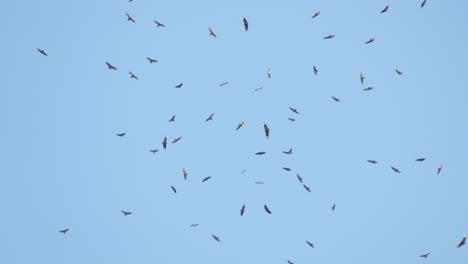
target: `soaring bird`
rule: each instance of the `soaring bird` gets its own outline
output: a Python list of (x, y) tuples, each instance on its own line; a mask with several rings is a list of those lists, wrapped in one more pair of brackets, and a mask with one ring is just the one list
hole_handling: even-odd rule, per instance
[(374, 89), (374, 87), (372, 86), (370, 86), (368, 87), (362, 90), (366, 91), (369, 91)]
[(216, 241), (220, 242), (220, 238), (219, 237), (212, 234), (212, 236)]
[(166, 136), (165, 136), (162, 142), (163, 148), (166, 149), (168, 137)]
[(267, 206), (268, 205), (264, 205), (264, 209), (268, 214), (272, 214), (272, 213)]
[(171, 142), (173, 144), (178, 142), (182, 137), (179, 137), (175, 139)]
[(363, 73), (361, 71), (360, 76), (360, 81), (362, 85), (364, 82), (365, 77)]
[(400, 170), (399, 169), (392, 166), (391, 165), (391, 169), (397, 173), (400, 173)]
[(288, 108), (293, 112), (297, 114), (299, 114), (298, 110), (294, 108), (290, 107)]
[(439, 167), (437, 169), (437, 174), (438, 176), (441, 171), (443, 167), (443, 166), (442, 162)]
[(256, 92), (263, 90), (263, 87), (259, 87), (254, 90)]
[(181, 88), (183, 84), (184, 83), (181, 83), (177, 85), (176, 84), (175, 88)]
[(380, 11), (380, 13), (384, 13), (388, 11), (389, 6), (387, 5), (384, 9)]
[(315, 18), (320, 15), (320, 11), (319, 11), (315, 12), (315, 13), (312, 17), (312, 19)]
[(293, 121), (291, 122), (297, 121), (293, 118), (288, 117), (288, 120)]
[(263, 155), (267, 152), (262, 152), (264, 151), (260, 152), (256, 152), (255, 155)]
[(177, 191), (175, 187), (171, 185), (171, 188), (174, 193), (177, 193)]
[(148, 150), (150, 151), (150, 152), (154, 154), (160, 150), (157, 149)]
[(268, 78), (271, 78), (271, 70), (269, 67), (267, 73)]
[(425, 6), (426, 2), (426, 0), (423, 0), (421, 3), (420, 7), (423, 8)]
[(58, 231), (61, 233), (65, 234), (69, 231), (68, 227), (67, 229), (61, 230)]
[(316, 66), (314, 64), (313, 68), (314, 74), (317, 75), (318, 74), (318, 70)]
[(303, 187), (309, 192), (311, 192), (310, 187), (304, 184), (303, 183)]
[(305, 242), (311, 247), (314, 248), (314, 244), (308, 241)]
[(216, 34), (214, 33), (210, 27), (208, 27), (209, 35), (214, 37), (215, 38), (216, 38)]
[(124, 14), (127, 16), (127, 20), (133, 23), (135, 23), (135, 20), (127, 13)]
[(109, 70), (117, 70), (117, 68), (109, 63), (110, 62), (105, 61), (107, 62), (105, 62)]
[(425, 161), (425, 158), (419, 158), (414, 161), (421, 162)]
[(463, 246), (464, 245), (465, 245), (466, 240), (466, 236), (465, 234), (463, 238), (457, 246), (459, 248)]
[(126, 135), (126, 133), (120, 133), (116, 134), (117, 136), (122, 137)]
[(165, 27), (165, 25), (155, 20), (153, 20), (154, 22), (157, 26), (158, 27)]
[(303, 178), (298, 174), (296, 174), (297, 177), (300, 183), (303, 183)]
[(167, 121), (170, 122), (174, 122), (175, 120), (176, 115), (174, 115)]
[(290, 155), (294, 152), (292, 152), (292, 148), (291, 148), (287, 151), (282, 151), (282, 153), (289, 155)]
[(256, 182), (254, 183), (256, 184), (263, 184), (263, 182), (258, 181)]
[(206, 118), (206, 122), (211, 121), (209, 120), (213, 120), (214, 113), (211, 113), (207, 119)]
[(237, 127), (236, 130), (240, 129), (240, 128), (245, 124), (246, 120), (244, 120), (240, 122)]
[(377, 164), (378, 162), (375, 160), (368, 160), (366, 161), (373, 164)]
[(226, 85), (230, 83), (228, 82), (222, 82), (218, 85), (221, 87)]
[(419, 256), (422, 258), (427, 258), (430, 254), (430, 252), (427, 253)]
[(37, 48), (37, 51), (44, 55), (44, 56), (48, 56), (48, 54), (42, 49)]
[(125, 216), (131, 215), (132, 213), (133, 212), (129, 212), (122, 210), (121, 211), (124, 215)]
[(331, 39), (335, 37), (336, 36), (331, 34), (329, 35), (324, 37), (323, 39)]
[(205, 182), (211, 178), (211, 176), (209, 176), (205, 177), (202, 181), (203, 182)]
[(364, 43), (367, 44), (371, 43), (375, 41), (375, 38), (373, 37), (371, 38), (367, 41)]
[(138, 80), (138, 77), (135, 75), (130, 71), (127, 72), (130, 74), (130, 78), (132, 78), (136, 80)]
[(149, 62), (150, 63), (157, 63), (158, 61), (158, 60), (147, 57), (146, 58)]
[(334, 96), (331, 96), (334, 101), (339, 102), (340, 102), (340, 99)]
[(288, 264), (293, 264), (295, 263), (289, 260), (287, 260)]
[(182, 170), (184, 178), (184, 180), (188, 180), (187, 179), (188, 174), (185, 168), (182, 169)]
[(245, 31), (248, 31), (248, 22), (245, 17), (242, 17), (243, 22)]
[(333, 204), (333, 206), (331, 208), (332, 211), (335, 211), (336, 205), (337, 204)]
[(291, 169), (287, 167), (283, 167), (283, 170), (288, 171), (288, 172), (292, 170)]
[(397, 69), (395, 69), (395, 71), (398, 75), (402, 75), (404, 73), (402, 72)]
[(264, 122), (262, 125), (264, 129), (265, 135), (267, 139), (269, 138), (269, 134), (270, 130), (268, 127)]
[(240, 215), (243, 216), (245, 209), (246, 205), (244, 203), (240, 210)]
[(191, 224), (190, 227), (195, 227), (199, 226), (199, 224)]

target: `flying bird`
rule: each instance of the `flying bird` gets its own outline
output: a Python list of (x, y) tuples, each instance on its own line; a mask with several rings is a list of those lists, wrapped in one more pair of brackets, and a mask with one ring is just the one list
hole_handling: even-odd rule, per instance
[(459, 248), (463, 246), (464, 245), (465, 245), (466, 240), (466, 236), (465, 234), (463, 238), (457, 246)]
[(373, 88), (375, 87), (371, 86), (369, 87), (368, 87), (362, 90), (366, 91), (369, 91), (375, 89)]
[(241, 121), (238, 125), (236, 129), (237, 130), (241, 128), (245, 123), (247, 121), (243, 120), (245, 121)]
[(268, 214), (272, 214), (268, 207), (266, 206), (268, 205), (264, 205), (264, 209)]
[(419, 7), (423, 8), (425, 6), (426, 2), (426, 0), (424, 0), (421, 2), (421, 6)]
[(105, 62), (109, 70), (117, 70), (117, 68), (109, 63), (110, 62), (105, 61), (107, 62)]
[(263, 182), (258, 181), (256, 182), (254, 183), (256, 184), (263, 184)]
[(297, 177), (300, 183), (303, 183), (303, 178), (298, 174), (296, 174)]
[(205, 182), (211, 178), (211, 176), (207, 176), (209, 177), (205, 177), (202, 181), (203, 182)]
[(293, 112), (297, 114), (299, 114), (298, 110), (294, 108), (290, 107), (288, 108)]
[(188, 180), (187, 179), (188, 174), (185, 168), (182, 169), (182, 170), (184, 178), (184, 180)]
[(153, 20), (154, 22), (157, 26), (158, 27), (165, 27), (165, 25), (155, 20)]
[(148, 150), (150, 151), (150, 152), (154, 154), (160, 150), (157, 149)]
[(335, 211), (336, 205), (337, 204), (333, 204), (333, 206), (331, 208), (332, 211)]
[(378, 162), (375, 160), (368, 160), (366, 161), (373, 164), (377, 164)]
[(246, 172), (246, 169), (245, 169), (241, 171), (241, 175), (242, 174)]
[(395, 71), (398, 75), (402, 75), (403, 73), (397, 69), (395, 69)]
[(209, 35), (214, 37), (215, 38), (216, 38), (216, 34), (214, 33), (210, 27), (208, 28), (209, 34)]
[(199, 226), (199, 224), (191, 224), (190, 227), (195, 227)]
[(69, 231), (68, 227), (67, 229), (61, 230), (58, 231), (61, 233), (65, 234)]
[(442, 162), (439, 167), (437, 169), (437, 174), (438, 176), (441, 171), (443, 167), (443, 166)]
[(173, 144), (179, 141), (182, 137), (179, 137), (175, 139), (172, 141), (172, 145)]
[(37, 48), (37, 51), (41, 53), (42, 55), (47, 56), (49, 55), (42, 49)]
[(304, 184), (303, 183), (303, 187), (309, 192), (311, 192), (310, 187)]
[(263, 87), (258, 87), (260, 88), (257, 88), (253, 91), (257, 92), (263, 90)]
[(323, 39), (331, 39), (335, 37), (336, 36), (331, 34), (329, 35), (324, 37)]
[(292, 148), (291, 148), (287, 151), (282, 151), (282, 153), (289, 155), (290, 155), (294, 152), (292, 152)]
[(216, 241), (220, 242), (220, 238), (212, 234), (212, 236)]
[(315, 18), (320, 15), (320, 11), (319, 11), (315, 12), (315, 13), (312, 17), (312, 19)]
[(422, 162), (425, 161), (425, 158), (419, 158), (414, 161)]
[(297, 121), (293, 118), (288, 117), (288, 120), (293, 121), (291, 122)]
[(314, 244), (308, 241), (305, 242), (311, 247), (314, 248)]
[(243, 216), (245, 209), (246, 205), (244, 203), (240, 210), (240, 215)]
[(174, 193), (177, 193), (177, 191), (175, 187), (171, 185), (171, 188)]
[(122, 210), (121, 211), (124, 215), (125, 216), (131, 215), (132, 213), (133, 212), (129, 212)]
[(169, 137), (165, 136), (162, 142), (163, 148), (166, 149), (167, 144), (167, 140), (168, 138)]
[(177, 85), (176, 84), (175, 88), (181, 88), (183, 84), (184, 83), (181, 83)]
[(173, 115), (170, 119), (170, 120), (167, 121), (169, 122), (174, 122), (175, 120), (176, 115)]
[(255, 155), (263, 155), (267, 152), (262, 152), (264, 151), (260, 152), (256, 152)]
[(158, 61), (159, 60), (148, 58), (150, 57), (146, 57), (146, 58), (149, 62), (150, 63), (157, 63)]
[(138, 80), (138, 77), (135, 75), (130, 71), (127, 72), (130, 74), (130, 78), (132, 78), (136, 80)]
[(120, 133), (116, 134), (117, 136), (122, 137), (126, 135), (126, 133)]
[(427, 253), (419, 256), (422, 258), (427, 258), (430, 254), (430, 252)]
[(400, 173), (400, 170), (399, 169), (392, 166), (391, 165), (391, 169), (397, 173)]
[(388, 11), (389, 6), (387, 5), (384, 9), (380, 11), (380, 13), (384, 13)]
[(245, 17), (242, 17), (243, 22), (245, 31), (247, 32), (248, 30), (248, 22)]
[(220, 87), (224, 86), (230, 83), (228, 82), (223, 82), (219, 84)]
[(295, 263), (289, 260), (287, 260), (288, 264), (293, 264)]
[(133, 23), (135, 23), (135, 20), (127, 13), (124, 14), (127, 16), (127, 21), (129, 21)]
[(283, 167), (284, 170), (287, 171), (291, 171), (291, 169), (287, 167)]
[(211, 121), (209, 120), (213, 120), (214, 113), (211, 113), (207, 119), (206, 118), (206, 122)]
[(367, 41), (364, 43), (367, 44), (371, 43), (375, 41), (375, 38), (373, 37), (371, 38)]
[(331, 96), (334, 101), (339, 102), (340, 102), (340, 99), (336, 97), (332, 96)]
[(268, 78), (271, 78), (271, 70), (269, 67), (267, 73)]
[(269, 138), (269, 134), (270, 130), (268, 127), (264, 122), (262, 125), (264, 129), (265, 135), (267, 139)]
[(361, 71), (360, 76), (360, 80), (361, 84), (363, 84), (365, 77), (363, 73)]
[(314, 64), (313, 68), (314, 74), (317, 75), (318, 74), (318, 70), (316, 66)]

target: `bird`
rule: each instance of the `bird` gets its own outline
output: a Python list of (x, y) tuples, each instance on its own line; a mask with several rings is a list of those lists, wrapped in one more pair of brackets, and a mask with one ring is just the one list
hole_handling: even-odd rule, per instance
[(302, 182), (303, 184), (303, 178), (298, 174), (296, 174), (297, 178), (301, 184)]
[(437, 169), (437, 174), (438, 176), (441, 171), (443, 167), (443, 166), (442, 162), (439, 167)]
[(48, 56), (48, 54), (42, 49), (37, 48), (37, 51), (44, 55), (44, 56)]
[(391, 169), (397, 173), (400, 173), (400, 170), (399, 169), (392, 166), (391, 165)]
[(268, 205), (264, 205), (264, 209), (268, 214), (272, 214), (272, 213), (268, 207), (266, 206)]
[(127, 16), (127, 20), (133, 23), (135, 23), (135, 20), (127, 13), (124, 14)]
[(254, 183), (256, 184), (263, 184), (263, 182), (258, 181), (256, 182)]
[(226, 85), (230, 83), (228, 82), (222, 82), (218, 85), (221, 87)]
[(211, 176), (207, 176), (209, 177), (205, 177), (202, 181), (203, 182), (205, 182), (211, 178)]
[(315, 13), (312, 17), (312, 19), (315, 18), (320, 15), (320, 11), (319, 11), (315, 12)]
[(174, 115), (167, 121), (170, 122), (174, 122), (175, 120), (176, 115)]
[(367, 41), (364, 43), (367, 44), (371, 43), (375, 41), (375, 38), (373, 37), (371, 38)]
[(331, 39), (335, 37), (336, 36), (331, 34), (329, 35), (324, 37), (323, 39)]
[(422, 258), (427, 258), (430, 254), (430, 252), (427, 253), (419, 256)]
[(240, 215), (243, 216), (245, 209), (246, 205), (244, 203), (240, 210)]
[(246, 169), (245, 169), (241, 171), (241, 175), (242, 174), (246, 172)]
[(173, 144), (179, 141), (182, 137), (179, 137), (175, 139), (172, 141), (172, 145)]
[(297, 121), (293, 118), (288, 117), (288, 120), (293, 121), (291, 122)]
[(332, 211), (335, 211), (336, 205), (337, 204), (333, 204), (333, 206), (331, 208)]
[(265, 135), (267, 139), (269, 138), (269, 134), (270, 130), (268, 127), (264, 122), (262, 125), (264, 129)]
[(304, 184), (303, 183), (303, 187), (309, 192), (311, 192), (310, 187)]
[(258, 87), (260, 88), (257, 88), (253, 91), (257, 92), (263, 90), (263, 87)]
[(133, 212), (129, 212), (122, 210), (121, 211), (124, 215), (125, 216), (131, 215), (132, 213)]
[(374, 87), (372, 86), (370, 86), (368, 87), (362, 90), (366, 91), (369, 91), (374, 89)]
[(314, 65), (313, 68), (314, 74), (317, 75), (318, 71), (317, 67)]
[(136, 80), (138, 80), (138, 77), (135, 75), (130, 71), (127, 72), (130, 74), (130, 78), (132, 78)]
[(271, 78), (271, 70), (269, 67), (267, 73), (268, 78)]
[(167, 140), (168, 138), (169, 137), (165, 136), (162, 142), (163, 148), (166, 149), (167, 144)]
[(419, 158), (414, 161), (421, 162), (425, 161), (425, 158)]
[(183, 84), (184, 83), (181, 83), (177, 85), (176, 84), (175, 88), (181, 88)]
[(212, 234), (212, 236), (216, 241), (220, 242), (220, 238), (219, 237)]
[(402, 72), (397, 69), (395, 69), (395, 71), (398, 75), (402, 75), (404, 73)]
[(363, 73), (361, 71), (360, 76), (360, 80), (361, 84), (363, 84), (365, 77)]
[(195, 227), (199, 226), (199, 224), (191, 224), (190, 227)]
[(295, 263), (289, 260), (287, 260), (288, 264), (293, 264)]
[(294, 108), (290, 107), (288, 108), (293, 112), (297, 114), (299, 114), (298, 110)]
[(340, 99), (336, 97), (332, 96), (331, 96), (334, 101), (339, 102), (340, 102)]
[(210, 27), (208, 27), (209, 35), (214, 37), (215, 38), (216, 38), (216, 34), (214, 33)]
[(314, 244), (308, 241), (305, 242), (311, 247), (314, 248)]
[(126, 135), (126, 133), (120, 133), (116, 134), (117, 136), (122, 137)]
[(159, 60), (148, 58), (150, 57), (146, 57), (146, 58), (149, 62), (150, 63), (157, 63), (158, 61)]
[(165, 25), (155, 20), (153, 20), (154, 22), (157, 26), (158, 27), (165, 27)]
[(263, 155), (267, 152), (262, 152), (264, 151), (260, 152), (256, 152), (255, 155)]
[(187, 179), (188, 174), (185, 168), (182, 169), (184, 180), (188, 180)]
[(465, 246), (466, 239), (466, 235), (464, 235), (463, 238), (457, 246), (459, 248), (463, 246), (464, 244)]
[(248, 22), (245, 17), (242, 17), (243, 22), (245, 31), (247, 32), (248, 30)]
[(240, 122), (237, 127), (236, 130), (240, 129), (240, 128), (245, 124), (246, 120), (244, 120)]
[(283, 167), (283, 170), (287, 171), (291, 171), (291, 169), (287, 167)]
[(291, 148), (287, 151), (282, 151), (282, 153), (289, 155), (290, 155), (294, 152), (292, 152), (292, 148)]
[(375, 160), (368, 160), (366, 161), (373, 164), (377, 164), (378, 162)]
[(148, 151), (154, 154), (160, 150), (156, 149), (151, 149), (153, 150), (150, 150)]
[(380, 11), (380, 13), (384, 13), (388, 11), (389, 6), (387, 5), (384, 9)]
[(426, 0), (423, 0), (421, 3), (420, 7), (423, 8), (425, 6), (426, 2)]
[(213, 120), (214, 113), (211, 113), (207, 119), (206, 118), (206, 122), (211, 121), (209, 120)]
[(175, 187), (171, 185), (171, 188), (174, 193), (177, 193), (177, 191)]
[(65, 234), (69, 231), (68, 227), (67, 229), (61, 230), (58, 231), (61, 233)]
[(117, 68), (109, 63), (110, 62), (105, 61), (107, 62), (105, 62), (109, 70), (117, 70)]

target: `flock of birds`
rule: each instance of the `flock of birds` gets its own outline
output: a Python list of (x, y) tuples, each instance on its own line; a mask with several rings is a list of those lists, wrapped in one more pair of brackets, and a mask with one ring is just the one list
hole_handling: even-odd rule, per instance
[[(302, 177), (298, 174), (295, 174), (298, 180), (307, 192), (311, 192), (310, 187), (305, 184)], [(270, 130), (267, 124), (263, 123), (263, 132), (267, 140), (270, 134)], [(245, 17), (242, 17), (243, 26), (246, 33), (249, 29), (249, 23)], [(163, 150), (166, 150), (168, 142), (168, 138), (166, 135), (161, 142)], [(115, 71), (119, 68), (106, 61), (105, 64), (109, 70)], [(466, 235), (464, 235), (462, 239), (456, 246), (459, 248), (466, 244)], [(210, 26), (208, 28), (208, 35), (216, 39), (217, 36)], [(129, 13), (124, 13), (130, 23), (135, 23), (134, 19)], [(235, 130), (238, 130), (243, 127), (246, 122), (244, 119), (243, 121), (239, 122)], [(131, 79), (138, 80), (138, 78), (132, 71), (127, 71)], [(187, 170), (183, 167), (182, 172), (185, 181), (187, 180), (188, 174)], [(240, 216), (244, 215), (246, 207), (245, 202), (240, 209)], [(373, 36), (363, 43), (368, 44), (372, 43), (377, 39)], [(214, 113), (211, 113), (205, 120), (206, 122), (213, 121)], [(265, 204), (263, 208), (266, 213), (273, 214), (269, 207)], [(360, 76), (360, 83), (364, 85), (365, 76), (361, 71)], [(221, 238), (214, 234), (210, 234), (215, 241), (221, 242)], [(146, 57), (149, 63), (158, 63), (158, 60), (148, 57)], [(154, 19), (155, 26), (164, 28), (165, 25), (155, 20)], [(37, 48), (37, 51), (44, 56), (48, 56), (45, 50)], [(132, 212), (121, 210), (121, 212), (124, 216), (128, 216), (132, 215)], [(396, 173), (401, 173), (400, 169), (394, 166), (389, 167)], [(289, 155), (293, 154), (293, 149), (281, 151), (285, 154)], [(379, 13), (384, 13), (389, 10), (389, 6), (387, 4)], [(335, 35), (331, 34), (322, 38), (326, 40), (333, 39)], [(289, 107), (290, 111), (295, 114), (299, 114), (299, 111), (295, 108)], [(437, 176), (442, 170), (443, 164), (440, 164), (436, 171)], [(313, 67), (313, 72), (316, 76), (319, 71), (315, 64)], [(378, 164), (377, 160), (370, 159), (366, 161), (372, 164)], [(313, 19), (318, 17), (320, 15), (320, 11), (316, 11), (312, 17)], [(149, 151), (153, 154), (159, 153), (159, 149), (150, 149)], [(431, 253), (429, 252), (419, 256), (422, 258), (427, 258)], [(173, 144), (178, 142), (183, 137), (179, 137), (172, 140)], [(271, 79), (271, 70), (270, 67), (267, 71), (267, 77)], [(174, 115), (167, 121), (171, 122), (175, 122), (176, 115)], [(417, 158), (415, 162), (424, 162), (426, 158)], [(202, 179), (202, 183), (211, 179), (211, 175)], [(314, 248), (314, 244), (307, 240), (306, 242), (309, 247)], [(338, 97), (332, 96), (332, 99), (336, 102), (341, 102)], [(127, 133), (117, 133), (116, 136), (120, 137), (124, 137)], [(60, 233), (65, 234), (70, 230), (68, 229), (59, 230)], [(267, 152), (262, 151), (254, 153), (256, 155), (263, 155)], [(365, 91), (369, 91), (375, 88), (371, 86), (363, 89)], [(422, 8), (426, 5), (426, 0), (421, 2), (420, 7)], [(395, 72), (399, 75), (403, 75), (402, 71), (395, 69)], [(177, 193), (177, 189), (171, 185), (170, 187), (174, 193)], [(182, 88), (183, 84), (182, 82), (174, 87), (177, 88)], [(229, 84), (229, 82), (223, 82), (218, 85), (223, 86)], [(337, 204), (333, 204), (330, 210), (334, 211)], [(287, 167), (282, 167), (286, 171), (291, 171), (291, 169)], [(287, 117), (291, 122), (296, 120), (291, 117)], [(197, 227), (199, 224), (192, 224), (191, 227)], [(288, 264), (293, 264), (293, 261), (287, 260)], [(257, 184), (263, 184), (263, 182), (254, 182)], [(262, 89), (261, 87), (254, 91), (258, 91)]]

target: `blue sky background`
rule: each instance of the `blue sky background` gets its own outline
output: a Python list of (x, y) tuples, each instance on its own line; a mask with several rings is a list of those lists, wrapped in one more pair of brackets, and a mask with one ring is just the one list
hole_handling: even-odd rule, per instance
[[(0, 258), (1, 263), (286, 263), (288, 259), (296, 263), (467, 263), (467, 247), (455, 248), (468, 231), (468, 206), (466, 202), (468, 142), (466, 76), (468, 53), (466, 4), (459, 1), (428, 1), (422, 10), (419, 1), (207, 1), (41, 1), (18, 1), (4, 2), (0, 26), (2, 34), (0, 117), (2, 121), (0, 200), (2, 204)], [(163, 150), (160, 142), (167, 135), (170, 142), (181, 135), (182, 139)], [(298, 172), (313, 192), (306, 192), (296, 177)], [(265, 139), (262, 122), (270, 126), (270, 139)], [(242, 15), (249, 21), (249, 32), (243, 30)], [(117, 72), (106, 69), (106, 60), (118, 68)], [(137, 21), (134, 25), (126, 20), (126, 11)], [(241, 218), (238, 213), (244, 202), (247, 210)], [(208, 26), (217, 34), (216, 40), (208, 35)], [(156, 28), (153, 19), (165, 24), (166, 28)], [(264, 203), (272, 210), (272, 216), (263, 212)], [(366, 76), (364, 85), (359, 84), (360, 71)], [(237, 123), (246, 119), (246, 124), (236, 132)], [(184, 181), (181, 168), (188, 170), (188, 180)], [(130, 79), (128, 70), (139, 76), (139, 80)], [(35, 48), (45, 49), (49, 56), (42, 56)], [(299, 109), (299, 116), (288, 110), (289, 106)], [(316, 244), (314, 250), (306, 245), (306, 239)], [(373, 36), (377, 39), (370, 45), (363, 43)], [(400, 175), (391, 170), (390, 165), (401, 169)], [(336, 34), (335, 39), (323, 40), (328, 34)], [(444, 166), (439, 176), (435, 173), (442, 162)], [(293, 155), (280, 153), (293, 147)], [(160, 61), (150, 65), (147, 56)], [(120, 210), (134, 212), (125, 218)], [(428, 260), (418, 256), (431, 251)], [(204, 121), (214, 111), (214, 121)], [(313, 64), (319, 69), (318, 75), (313, 75)], [(375, 159), (380, 163), (373, 165), (365, 160)], [(322, 12), (316, 19), (310, 17), (317, 11)], [(341, 99), (340, 104), (331, 99), (331, 95)], [(65, 236), (57, 231), (70, 228)], [(379, 13), (388, 4), (388, 13)], [(220, 244), (210, 234), (220, 236)], [(149, 149), (160, 149), (154, 156)], [(126, 132), (122, 139), (114, 134)], [(263, 157), (253, 154), (265, 150)], [(182, 89), (173, 88), (183, 81)], [(175, 114), (176, 122), (167, 122)], [(175, 195), (169, 186), (178, 188)], [(373, 91), (362, 91), (372, 85)], [(424, 157), (422, 164), (414, 160)], [(336, 211), (329, 210), (336, 202)]]

